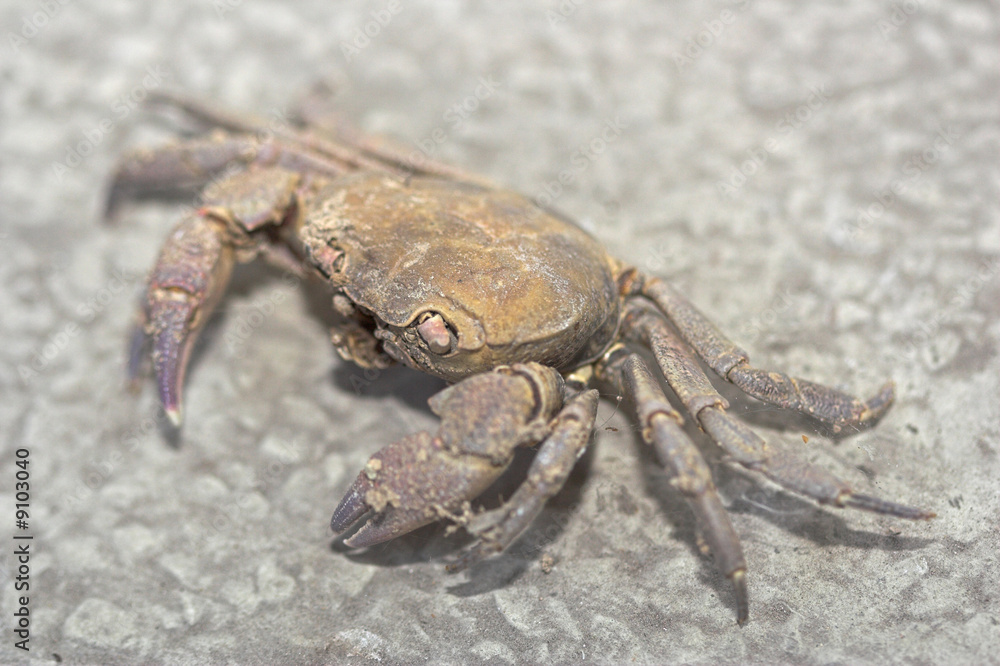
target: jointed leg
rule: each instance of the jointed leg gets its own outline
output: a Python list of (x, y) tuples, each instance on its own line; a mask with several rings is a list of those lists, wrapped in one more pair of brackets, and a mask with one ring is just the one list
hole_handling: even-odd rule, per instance
[(153, 96), (158, 101), (178, 109), (211, 126), (231, 131), (250, 134), (263, 131), (271, 131), (282, 141), (298, 146), (313, 153), (326, 156), (351, 168), (386, 172), (402, 177), (410, 175), (423, 175), (436, 176), (493, 187), (487, 179), (461, 170), (446, 164), (430, 160), (418, 150), (419, 160), (415, 160), (403, 147), (397, 147), (390, 141), (356, 131), (347, 130), (344, 122), (335, 123), (336, 134), (317, 133), (309, 125), (303, 128), (277, 127), (272, 129), (261, 119), (229, 112), (207, 104), (199, 100), (173, 93), (156, 92)]
[(489, 181), (446, 165), (423, 160), (415, 164), (399, 150), (382, 141), (361, 134), (332, 137), (323, 136), (307, 128), (291, 128), (286, 125), (270, 126), (260, 119), (230, 113), (178, 94), (159, 92), (152, 96), (157, 100), (181, 110), (215, 129), (211, 136), (177, 143), (152, 150), (140, 149), (127, 154), (121, 160), (109, 188), (105, 206), (105, 217), (110, 219), (123, 199), (135, 194), (184, 191), (202, 186), (231, 169), (253, 165), (269, 167), (277, 166), (303, 174), (315, 174), (332, 177), (359, 170), (379, 171), (402, 178), (417, 174), (443, 177), (489, 186)]
[(662, 280), (654, 278), (645, 281), (641, 292), (656, 302), (702, 359), (721, 377), (734, 384), (749, 395), (779, 407), (795, 409), (832, 425), (835, 432), (844, 427), (858, 427), (878, 419), (891, 405), (894, 395), (893, 382), (888, 382), (867, 402), (831, 388), (781, 373), (764, 371), (750, 365), (747, 352), (730, 341), (688, 301)]
[(681, 428), (683, 420), (666, 399), (644, 361), (637, 354), (626, 354), (622, 349), (599, 372), (634, 400), (644, 439), (654, 446), (659, 459), (671, 477), (671, 484), (682, 493), (695, 514), (697, 524), (719, 568), (733, 583), (736, 595), (738, 624), (744, 624), (748, 620), (749, 607), (745, 576), (746, 566), (739, 540), (718, 495), (708, 466), (698, 449)]
[(850, 486), (820, 467), (808, 463), (789, 453), (773, 448), (743, 423), (726, 413), (727, 403), (715, 390), (700, 367), (692, 350), (676, 336), (660, 315), (645, 308), (632, 306), (626, 318), (626, 334), (639, 339), (651, 349), (670, 386), (702, 427), (731, 459), (748, 469), (762, 474), (783, 487), (806, 496), (822, 504), (860, 509), (912, 519), (929, 519), (935, 513), (890, 502), (874, 497), (853, 492)]
[(467, 530), (479, 538), (473, 547), (448, 566), (448, 571), (459, 571), (509, 546), (538, 515), (547, 501), (561, 490), (576, 462), (585, 450), (590, 439), (596, 415), (599, 393), (595, 390), (588, 390), (573, 397), (554, 419), (551, 434), (541, 445), (524, 481), (512, 497), (497, 509), (477, 515), (465, 525)]
[(124, 198), (138, 194), (192, 190), (205, 185), (215, 178), (234, 174), (233, 170), (253, 165), (264, 167), (280, 167), (303, 174), (310, 173), (333, 177), (346, 173), (350, 167), (291, 145), (278, 142), (261, 142), (252, 136), (216, 134), (212, 137), (175, 143), (153, 149), (140, 149), (127, 153), (120, 161), (109, 188), (104, 215), (110, 219)]

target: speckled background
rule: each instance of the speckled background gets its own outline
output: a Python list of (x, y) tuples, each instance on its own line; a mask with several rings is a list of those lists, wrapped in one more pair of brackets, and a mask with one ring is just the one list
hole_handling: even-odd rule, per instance
[[(340, 3), (247, 0), (153, 3), (4, 2), (0, 51), (0, 526), (0, 663), (28, 659), (12, 646), (14, 450), (31, 451), (31, 655), (35, 663), (797, 663), (996, 663), (1000, 653), (998, 543), (998, 386), (1000, 53), (996, 4), (974, 2), (823, 3), (601, 3), (585, 0), (470, 5), (402, 0)], [(176, 125), (134, 107), (150, 87), (176, 88), (262, 114), (287, 113), (320, 82), (334, 91), (329, 103), (357, 122), (537, 197), (568, 168), (573, 176), (555, 200), (620, 257), (670, 278), (764, 365), (865, 394), (890, 375), (898, 382), (898, 403), (877, 428), (834, 443), (808, 422), (723, 391), (746, 420), (868, 492), (938, 511), (935, 522), (919, 524), (816, 507), (716, 462), (717, 478), (750, 562), (751, 623), (737, 628), (732, 593), (709, 559), (698, 555), (692, 518), (612, 398), (602, 405), (594, 443), (567, 486), (510, 552), (462, 576), (446, 575), (441, 562), (465, 542), (438, 525), (362, 554), (344, 553), (327, 532), (331, 511), (360, 466), (381, 445), (435, 423), (424, 402), (441, 384), (402, 369), (368, 376), (336, 360), (325, 333), (324, 294), (299, 291), (273, 270), (241, 268), (188, 374), (187, 422), (178, 437), (162, 426), (150, 388), (133, 397), (122, 388), (124, 342), (141, 279), (177, 214), (177, 205), (131, 205), (117, 227), (100, 223), (101, 192), (122, 149), (170, 137)], [(622, 131), (599, 151), (587, 148), (610, 121)], [(540, 568), (543, 553), (556, 560), (550, 574)], [(366, 27), (374, 36), (344, 50)]]

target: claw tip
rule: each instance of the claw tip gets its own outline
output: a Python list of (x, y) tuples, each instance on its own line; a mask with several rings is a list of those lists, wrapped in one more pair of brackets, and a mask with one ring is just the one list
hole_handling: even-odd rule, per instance
[(163, 410), (171, 423), (175, 428), (179, 428), (182, 424), (183, 419), (180, 407), (167, 407)]
[(331, 530), (336, 534), (341, 534), (347, 530), (371, 508), (364, 500), (364, 494), (359, 486), (363, 483), (359, 478), (341, 501), (335, 510), (330, 523)]

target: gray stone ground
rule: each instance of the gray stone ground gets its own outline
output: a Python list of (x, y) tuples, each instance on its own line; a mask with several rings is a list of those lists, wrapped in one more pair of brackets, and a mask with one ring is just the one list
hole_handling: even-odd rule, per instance
[[(1000, 646), (998, 590), (998, 133), (998, 23), (995, 3), (837, 3), (507, 3), (477, 6), (398, 0), (398, 12), (348, 59), (343, 49), (387, 4), (257, 1), (4, 3), (0, 68), (0, 268), (3, 579), (13, 575), (14, 450), (27, 447), (31, 457), (31, 660), (36, 663), (782, 663), (997, 663)], [(122, 388), (123, 345), (141, 278), (177, 213), (176, 205), (135, 205), (116, 228), (100, 222), (101, 191), (120, 151), (169, 137), (172, 125), (134, 107), (149, 87), (178, 88), (261, 114), (286, 113), (319, 81), (337, 89), (332, 104), (356, 121), (537, 197), (567, 169), (572, 177), (555, 200), (619, 256), (669, 278), (766, 365), (864, 393), (890, 375), (898, 382), (898, 403), (876, 429), (831, 442), (813, 424), (726, 393), (749, 422), (868, 492), (938, 511), (929, 525), (820, 508), (719, 464), (716, 476), (750, 561), (751, 623), (736, 627), (733, 595), (708, 558), (699, 556), (691, 516), (612, 399), (602, 405), (596, 439), (566, 488), (511, 551), (465, 576), (447, 576), (441, 562), (465, 542), (436, 526), (363, 554), (344, 553), (326, 531), (331, 510), (368, 454), (409, 431), (434, 426), (424, 401), (441, 385), (406, 370), (367, 376), (335, 360), (324, 330), (323, 293), (301, 293), (275, 272), (254, 266), (241, 270), (189, 373), (187, 424), (174, 438), (158, 419), (150, 385), (136, 398)], [(13, 646), (14, 582), (3, 580), (1, 662), (26, 660)], [(616, 120), (622, 130), (605, 146), (591, 142)]]

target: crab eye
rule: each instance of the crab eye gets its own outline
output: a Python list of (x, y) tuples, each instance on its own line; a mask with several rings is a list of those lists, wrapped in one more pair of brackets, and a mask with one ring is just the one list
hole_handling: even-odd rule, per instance
[(447, 353), (452, 349), (454, 341), (453, 336), (440, 314), (428, 312), (422, 315), (416, 327), (417, 332), (430, 351), (439, 355)]

